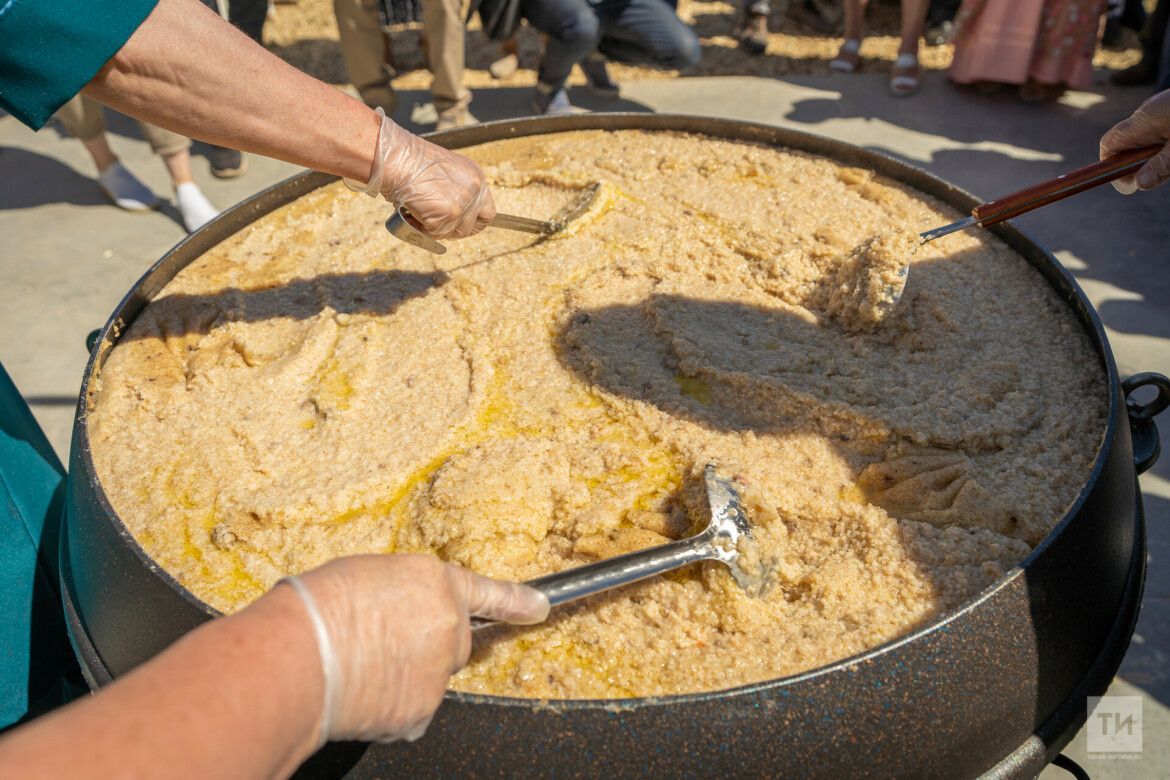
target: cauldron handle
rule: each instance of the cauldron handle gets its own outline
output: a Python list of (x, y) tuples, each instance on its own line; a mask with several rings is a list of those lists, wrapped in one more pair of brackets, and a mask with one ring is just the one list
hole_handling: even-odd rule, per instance
[[(1161, 450), (1160, 439), (1154, 417), (1170, 406), (1170, 379), (1160, 373), (1152, 372), (1143, 372), (1129, 377), (1122, 381), (1122, 388), (1125, 398), (1133, 445), (1134, 461), (1136, 473), (1140, 475), (1152, 467), (1158, 458)], [(1154, 399), (1147, 403), (1141, 403), (1131, 396), (1138, 389), (1147, 386), (1156, 387), (1157, 393)]]

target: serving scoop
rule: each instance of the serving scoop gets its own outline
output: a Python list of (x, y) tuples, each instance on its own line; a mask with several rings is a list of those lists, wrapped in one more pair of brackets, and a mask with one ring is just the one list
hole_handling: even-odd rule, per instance
[[(544, 236), (555, 234), (564, 229), (575, 219), (585, 213), (596, 198), (601, 186), (601, 182), (594, 182), (588, 186), (556, 216), (548, 220), (541, 220), (501, 213), (496, 214), (488, 226)], [(418, 228), (408, 208), (400, 205), (385, 224), (387, 230), (397, 238), (420, 248), (436, 254), (443, 254), (448, 250), (445, 246)]]
[[(553, 607), (677, 569), (699, 560), (717, 560), (725, 563), (738, 583), (752, 595), (759, 595), (763, 589), (765, 576), (750, 575), (739, 567), (739, 542), (752, 536), (751, 528), (742, 507), (739, 494), (731, 480), (717, 475), (713, 463), (704, 468), (704, 480), (710, 517), (708, 524), (701, 532), (689, 537), (562, 571), (532, 580), (524, 583), (545, 593)], [(487, 619), (473, 618), (470, 627), (477, 629), (495, 623)]]
[[(986, 227), (996, 224), (1136, 172), (1144, 162), (1160, 152), (1164, 145), (1157, 144), (1126, 151), (1089, 165), (1074, 170), (1047, 181), (1028, 187), (989, 202), (982, 203), (973, 208), (970, 216), (919, 234), (923, 244), (940, 237), (978, 225)], [(895, 309), (903, 294), (909, 269), (909, 258), (899, 274), (899, 281), (886, 288), (881, 307), (887, 314)]]

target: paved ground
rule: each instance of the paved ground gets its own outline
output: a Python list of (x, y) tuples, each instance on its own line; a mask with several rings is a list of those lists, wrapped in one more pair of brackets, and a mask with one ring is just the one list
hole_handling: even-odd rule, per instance
[[(627, 85), (620, 100), (600, 101), (576, 93), (573, 100), (593, 109), (695, 113), (739, 118), (793, 127), (838, 138), (896, 155), (989, 198), (1093, 160), (1099, 135), (1145, 97), (1141, 90), (1118, 90), (1102, 83), (1047, 107), (1025, 106), (1008, 97), (985, 97), (956, 91), (933, 73), (917, 98), (899, 101), (887, 98), (883, 75), (799, 77), (788, 80), (733, 78), (639, 82)], [(63, 456), (67, 450), (72, 409), (85, 359), (84, 335), (101, 325), (118, 300), (153, 260), (184, 235), (172, 211), (131, 216), (107, 205), (91, 179), (93, 172), (80, 145), (48, 130), (34, 135), (10, 117), (0, 117), (0, 270), (6, 301), (0, 312), (0, 356)], [(1018, 220), (1073, 271), (1104, 318), (1123, 375), (1141, 370), (1170, 370), (1170, 194), (1166, 189), (1125, 199), (1106, 187)], [(1170, 777), (1170, 566), (1170, 460), (1168, 456), (1142, 479), (1150, 532), (1150, 569), (1141, 621), (1113, 692), (1144, 697), (1144, 756), (1139, 762), (1086, 758), (1083, 734), (1069, 748), (1094, 777)], [(224, 207), (296, 170), (288, 165), (252, 157), (250, 173), (234, 183), (211, 180), (202, 160), (197, 160), (197, 177), (213, 201)], [(112, 118), (113, 143), (127, 164), (160, 193), (166, 192), (166, 176), (128, 120)], [(472, 109), (484, 120), (524, 114), (528, 94), (519, 88), (479, 92)], [(424, 94), (404, 94), (400, 121), (426, 117)], [(1054, 780), (1063, 774), (1050, 767), (1043, 776)], [(1170, 413), (1160, 422), (1170, 437)]]

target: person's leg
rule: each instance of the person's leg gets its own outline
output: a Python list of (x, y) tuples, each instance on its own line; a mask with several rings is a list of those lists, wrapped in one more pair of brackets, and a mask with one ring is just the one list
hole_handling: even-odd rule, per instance
[(118, 158), (109, 146), (106, 134), (104, 132), (92, 137), (79, 139), (91, 157), (99, 174), (118, 162)]
[(593, 6), (601, 22), (602, 34), (598, 49), (609, 58), (621, 62), (652, 65), (663, 68), (685, 70), (695, 67), (701, 59), (701, 45), (694, 31), (678, 18), (673, 5), (663, 0), (598, 0)]
[(862, 39), (864, 15), (868, 0), (845, 0), (843, 7), (843, 35), (846, 40), (858, 40)]
[(219, 212), (210, 202), (193, 180), (190, 161), (190, 140), (184, 136), (140, 121), (139, 126), (154, 152), (161, 158), (170, 176), (176, 194), (175, 201), (187, 231), (192, 232), (216, 216)]
[(741, 0), (741, 23), (737, 34), (741, 45), (748, 53), (759, 54), (766, 50), (768, 39), (767, 23), (771, 10), (769, 0)]
[(853, 72), (860, 63), (859, 49), (862, 36), (863, 20), (867, 0), (844, 0), (843, 6), (844, 24), (844, 40), (837, 55), (829, 64), (830, 69), (837, 72), (848, 73)]
[(337, 21), (342, 53), (349, 79), (365, 103), (372, 107), (382, 107), (388, 115), (393, 115), (396, 100), (385, 65), (386, 55), (386, 42), (379, 23), (376, 0), (334, 0), (334, 9)]
[(168, 154), (162, 155), (161, 158), (170, 176), (173, 186), (177, 187), (182, 184), (193, 183), (193, 178), (191, 170), (189, 150), (184, 149)]
[(891, 95), (897, 97), (906, 97), (916, 94), (919, 88), (920, 68), (918, 57), (919, 41), (921, 37), (930, 0), (902, 0), (901, 7), (902, 12), (900, 25), (901, 41), (899, 52), (893, 67), (888, 88)]
[(502, 43), (500, 58), (491, 63), (488, 70), (491, 76), (496, 80), (507, 78), (515, 73), (519, 65), (519, 51), (517, 39), (513, 36)]
[(900, 34), (901, 38), (899, 54), (911, 54), (917, 57), (919, 47), (919, 43), (925, 23), (926, 14), (929, 7), (929, 0), (902, 0), (901, 7)]
[(109, 145), (105, 131), (104, 117), (99, 103), (79, 94), (60, 108), (54, 116), (70, 135), (79, 139), (93, 160), (98, 172), (98, 184), (106, 196), (118, 207), (133, 211), (142, 211), (154, 208), (159, 202), (159, 198), (144, 184), (121, 164)]
[(1151, 70), (1156, 72), (1165, 68), (1168, 59), (1166, 53), (1167, 49), (1166, 41), (1170, 39), (1170, 0), (1159, 0), (1153, 12), (1147, 18), (1146, 32), (1143, 49), (1143, 61), (1148, 57)]
[(531, 25), (549, 37), (538, 73), (538, 80), (532, 108), (538, 113), (546, 113), (553, 107), (553, 113), (567, 113), (571, 108), (564, 93), (564, 85), (574, 65), (582, 61), (597, 47), (601, 34), (601, 24), (593, 8), (584, 0), (522, 0), (521, 12)]
[(471, 92), (464, 86), (465, 46), (465, 30), (460, 0), (422, 0), (424, 26), (429, 64), (434, 76), (431, 88), (434, 104), (439, 116), (437, 130), (476, 122), (467, 110), (471, 100)]
[(118, 161), (109, 146), (105, 134), (105, 124), (100, 104), (89, 98), (79, 94), (64, 104), (54, 116), (69, 135), (81, 141), (93, 159), (99, 173)]
[[(224, 3), (217, 0), (201, 0), (205, 6), (228, 21), (247, 35), (256, 43), (263, 45), (262, 32), (268, 9), (268, 0), (228, 0)], [(213, 177), (224, 179), (235, 178), (243, 174), (247, 167), (246, 161), (241, 152), (237, 150), (209, 143), (206, 154)]]
[(230, 0), (228, 6), (229, 22), (247, 35), (257, 43), (263, 45), (262, 34), (268, 11), (268, 0)]
[[(1156, 93), (1170, 88), (1170, 19), (1163, 21), (1163, 28), (1159, 37), (1161, 45), (1158, 60), (1158, 76), (1155, 88)], [(1158, 6), (1170, 6), (1170, 0), (1161, 0)]]

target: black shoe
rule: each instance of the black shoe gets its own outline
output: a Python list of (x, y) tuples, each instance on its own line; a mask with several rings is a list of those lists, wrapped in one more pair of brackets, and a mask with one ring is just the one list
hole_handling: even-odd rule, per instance
[(1123, 70), (1112, 72), (1109, 79), (1114, 85), (1123, 86), (1143, 86), (1155, 83), (1157, 76), (1153, 68), (1143, 61)]
[(236, 178), (242, 174), (246, 168), (246, 163), (240, 151), (214, 145), (207, 154), (212, 175), (217, 178), (224, 179)]
[(613, 98), (619, 97), (620, 92), (619, 85), (613, 81), (609, 74), (606, 61), (602, 56), (592, 54), (582, 60), (579, 64), (587, 79), (587, 90), (600, 97)]
[(752, 13), (744, 20), (738, 32), (739, 45), (747, 52), (757, 55), (765, 52), (768, 44), (768, 19), (766, 15)]

